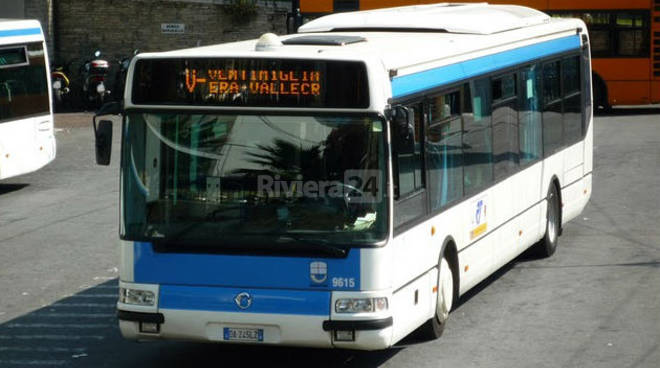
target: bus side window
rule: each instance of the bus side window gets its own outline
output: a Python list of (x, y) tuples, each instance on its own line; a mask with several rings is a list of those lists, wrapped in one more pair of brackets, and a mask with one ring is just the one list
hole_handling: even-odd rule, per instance
[(582, 130), (582, 103), (580, 69), (580, 62), (578, 56), (572, 56), (562, 60), (561, 64), (563, 85), (563, 89), (562, 93), (564, 101), (563, 129), (564, 133), (564, 144), (571, 145), (581, 140), (583, 135)]
[(582, 50), (582, 71), (581, 75), (582, 81), (582, 86), (584, 98), (584, 110), (582, 126), (583, 125), (582, 131), (584, 136), (588, 128), (589, 121), (591, 120), (593, 111), (592, 108), (592, 103), (591, 64), (589, 48), (586, 45)]
[(650, 35), (650, 25), (648, 12), (630, 11), (623, 11), (614, 15), (615, 19), (614, 24), (615, 39), (617, 43), (615, 51), (616, 55), (620, 57), (649, 57), (650, 50), (649, 46), (651, 43), (649, 39)]
[(422, 109), (421, 104), (407, 106), (414, 110), (415, 120), (415, 138), (415, 146), (414, 153), (401, 153), (395, 152), (397, 183), (397, 188), (395, 188), (395, 198), (404, 198), (413, 193), (425, 187), (424, 182), (422, 154), (422, 143), (421, 139), (422, 135)]
[(355, 11), (359, 10), (359, 1), (357, 0), (334, 0), (333, 5), (333, 7), (334, 11), (338, 12), (343, 11)]
[(545, 156), (547, 157), (551, 155), (562, 146), (562, 103), (560, 75), (560, 63), (559, 60), (543, 64), (543, 99), (544, 103), (543, 114), (543, 143)]
[(464, 188), (466, 194), (473, 193), (490, 185), (493, 180), (493, 161), (492, 138), (491, 111), (491, 91), (489, 78), (484, 78), (470, 82), (471, 104), (472, 115), (464, 115), (464, 132), (463, 136), (464, 162)]
[(427, 198), (425, 190), (425, 173), (424, 156), (422, 153), (424, 148), (423, 141), (424, 133), (423, 128), (424, 118), (422, 103), (407, 106), (414, 110), (415, 125), (414, 130), (414, 153), (403, 153), (393, 152), (394, 179), (395, 183), (394, 192), (396, 200), (394, 204), (394, 223), (395, 229), (400, 228), (404, 225), (413, 223), (414, 220), (422, 218), (427, 212)]
[(457, 91), (431, 98), (429, 105), (429, 126), (426, 149), (429, 169), (429, 193), (432, 211), (436, 211), (461, 198), (463, 194), (462, 159), (462, 132), (460, 91)]
[(517, 171), (519, 164), (519, 151), (517, 103), (517, 83), (516, 74), (509, 74), (498, 78), (493, 78), (491, 86), (492, 86), (493, 106), (492, 110), (493, 130), (493, 145), (494, 173), (495, 179), (504, 178)]
[[(19, 119), (35, 115), (44, 114), (48, 114), (50, 110), (49, 91), (47, 79), (46, 66), (44, 58), (44, 50), (41, 43), (32, 43), (27, 45), (28, 57), (29, 62), (26, 64), (11, 65), (0, 68), (0, 122), (12, 119)], [(6, 53), (14, 49), (5, 49), (4, 52)], [(22, 46), (18, 49), (24, 50)]]
[(520, 162), (522, 166), (533, 162), (542, 158), (543, 152), (542, 147), (542, 127), (541, 104), (540, 90), (541, 80), (541, 66), (538, 64), (524, 68), (520, 73), (521, 83), (520, 99), (521, 103), (519, 111), (519, 129), (520, 151)]

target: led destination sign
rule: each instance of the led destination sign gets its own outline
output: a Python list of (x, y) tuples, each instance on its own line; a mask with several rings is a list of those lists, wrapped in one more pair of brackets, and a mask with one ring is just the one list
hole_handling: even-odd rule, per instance
[(272, 70), (250, 70), (228, 69), (208, 70), (186, 69), (186, 87), (190, 93), (194, 93), (197, 87), (211, 95), (216, 96), (228, 94), (234, 95), (248, 90), (250, 95), (283, 95), (306, 96), (321, 96), (322, 72), (318, 71)]
[(369, 104), (367, 77), (365, 65), (357, 62), (274, 59), (200, 59), (147, 59), (138, 61), (135, 72), (132, 97), (133, 103), (137, 105), (171, 105), (277, 107), (348, 108), (367, 108)]

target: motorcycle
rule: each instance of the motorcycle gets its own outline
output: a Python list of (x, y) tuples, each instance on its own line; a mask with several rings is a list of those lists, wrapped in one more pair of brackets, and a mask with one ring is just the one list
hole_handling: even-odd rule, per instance
[(94, 54), (94, 59), (86, 61), (83, 65), (81, 70), (82, 82), (82, 96), (84, 107), (101, 107), (110, 94), (112, 92), (106, 88), (106, 81), (110, 66), (110, 63), (106, 60), (100, 58), (101, 53), (98, 49)]
[(70, 92), (70, 81), (65, 71), (67, 69), (68, 63), (67, 66), (55, 66), (51, 73), (51, 83), (53, 92), (54, 106), (55, 110), (61, 110), (65, 104), (68, 104), (68, 96)]
[(131, 57), (125, 57), (118, 61), (118, 67), (115, 75), (113, 89), (114, 92), (113, 95), (115, 101), (121, 101), (124, 96), (124, 92), (128, 70), (132, 58), (138, 54), (139, 50), (135, 49)]

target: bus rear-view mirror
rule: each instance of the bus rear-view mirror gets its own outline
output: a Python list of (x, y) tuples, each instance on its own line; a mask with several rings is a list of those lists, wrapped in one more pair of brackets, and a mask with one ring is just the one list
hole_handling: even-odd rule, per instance
[(110, 164), (112, 145), (112, 121), (108, 120), (101, 120), (97, 122), (97, 117), (108, 115), (118, 115), (122, 113), (122, 106), (120, 102), (111, 102), (102, 105), (93, 118), (93, 127), (95, 139), (96, 159), (97, 164), (107, 166)]
[(112, 121), (108, 120), (101, 120), (96, 128), (95, 135), (96, 161), (98, 165), (102, 165), (107, 166), (110, 164), (111, 157), (113, 128)]

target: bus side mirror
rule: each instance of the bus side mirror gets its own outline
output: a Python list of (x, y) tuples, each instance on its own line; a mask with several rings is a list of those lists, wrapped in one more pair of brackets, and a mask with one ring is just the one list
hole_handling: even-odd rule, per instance
[(412, 109), (401, 106), (396, 106), (390, 110), (390, 118), (392, 129), (392, 139), (396, 149), (399, 154), (409, 154), (414, 153), (415, 140), (414, 127), (415, 123), (414, 116), (414, 112)]
[(98, 165), (109, 166), (111, 158), (113, 126), (112, 121), (106, 120), (101, 120), (95, 130), (95, 139), (96, 157), (96, 161)]
[(109, 120), (100, 120), (97, 124), (97, 117), (105, 115), (119, 115), (122, 109), (120, 102), (112, 102), (105, 104), (98, 110), (93, 119), (93, 127), (95, 138), (96, 161), (98, 165), (108, 166), (110, 164), (112, 148), (113, 123)]
[(119, 102), (109, 102), (102, 105), (99, 110), (95, 113), (95, 117), (105, 115), (117, 115), (121, 114), (122, 110), (121, 103)]

